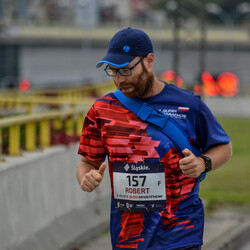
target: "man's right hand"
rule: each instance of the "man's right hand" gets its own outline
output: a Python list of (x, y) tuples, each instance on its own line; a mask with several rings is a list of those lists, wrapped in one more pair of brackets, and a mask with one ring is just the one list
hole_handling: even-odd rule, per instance
[(105, 170), (107, 166), (107, 164), (108, 163), (104, 162), (100, 165), (99, 169), (94, 169), (90, 170), (87, 174), (86, 173), (82, 179), (80, 184), (82, 189), (87, 192), (92, 192), (95, 188), (99, 186), (103, 178)]

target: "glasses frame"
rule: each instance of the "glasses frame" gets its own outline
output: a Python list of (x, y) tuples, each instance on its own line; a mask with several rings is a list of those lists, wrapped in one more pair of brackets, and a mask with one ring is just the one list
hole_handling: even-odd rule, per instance
[[(119, 74), (122, 76), (128, 76), (132, 75), (132, 70), (146, 57), (141, 57), (139, 61), (137, 62), (132, 66), (128, 68), (113, 69), (109, 68), (109, 65), (107, 65), (104, 69), (104, 70), (108, 76), (115, 77), (119, 71)], [(123, 70), (124, 69), (129, 70), (129, 74), (123, 74), (121, 70)], [(114, 74), (110, 74), (108, 71), (109, 69), (114, 72), (116, 73)]]

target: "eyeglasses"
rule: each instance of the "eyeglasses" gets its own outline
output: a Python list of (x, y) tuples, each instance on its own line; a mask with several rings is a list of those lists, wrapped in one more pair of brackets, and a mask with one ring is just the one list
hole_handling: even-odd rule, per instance
[(109, 68), (109, 65), (106, 66), (104, 70), (108, 76), (112, 76), (112, 77), (116, 76), (118, 72), (122, 76), (128, 76), (132, 75), (132, 71), (144, 58), (143, 56), (138, 62), (131, 67), (127, 68), (123, 68), (117, 69)]

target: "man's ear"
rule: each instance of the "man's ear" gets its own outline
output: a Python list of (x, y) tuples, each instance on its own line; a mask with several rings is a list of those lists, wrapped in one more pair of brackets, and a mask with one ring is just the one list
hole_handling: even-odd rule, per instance
[(147, 65), (148, 66), (152, 67), (153, 66), (154, 58), (154, 54), (153, 53), (149, 53), (145, 58), (144, 60)]

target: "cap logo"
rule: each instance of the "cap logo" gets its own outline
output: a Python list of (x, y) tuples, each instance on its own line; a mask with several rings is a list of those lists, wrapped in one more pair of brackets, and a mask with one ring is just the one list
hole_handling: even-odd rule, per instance
[(130, 47), (126, 45), (123, 47), (123, 51), (127, 53), (128, 52), (130, 51)]

